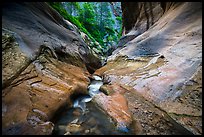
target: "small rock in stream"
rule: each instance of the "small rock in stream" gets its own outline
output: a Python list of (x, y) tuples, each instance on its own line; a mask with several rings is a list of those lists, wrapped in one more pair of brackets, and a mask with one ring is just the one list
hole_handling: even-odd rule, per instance
[(128, 133), (129, 131), (129, 130), (125, 124), (123, 123), (118, 123), (117, 127), (117, 131), (118, 130), (122, 132)]
[(102, 78), (96, 75), (93, 75), (93, 78), (98, 81), (102, 81)]
[(86, 134), (90, 132), (90, 130), (88, 129), (84, 131), (85, 133)]
[(66, 128), (66, 126), (64, 125), (59, 125), (58, 128), (60, 130), (65, 130)]
[(70, 124), (72, 123), (68, 124), (66, 128), (66, 132), (74, 133), (79, 132), (82, 130), (81, 125), (75, 124)]
[(72, 124), (76, 124), (78, 122), (78, 118), (74, 120), (70, 123)]
[(69, 132), (67, 132), (63, 135), (71, 135), (71, 133)]

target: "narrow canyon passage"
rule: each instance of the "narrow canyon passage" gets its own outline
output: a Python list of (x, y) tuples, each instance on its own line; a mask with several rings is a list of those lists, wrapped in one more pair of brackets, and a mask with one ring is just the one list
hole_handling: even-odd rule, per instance
[[(103, 102), (99, 101), (101, 97), (107, 95), (108, 90), (105, 88), (100, 88), (103, 84), (99, 82), (103, 80), (99, 76), (94, 76), (97, 78), (92, 81), (88, 87), (89, 93), (88, 95), (76, 95), (73, 99), (73, 105), (71, 108), (66, 106), (60, 113), (56, 115), (53, 121), (55, 125), (53, 133), (55, 135), (140, 135), (144, 134), (142, 130), (142, 126), (145, 126), (146, 133), (149, 134), (155, 133), (158, 134), (185, 135), (194, 135), (178, 123), (168, 115), (165, 111), (158, 108), (140, 96), (131, 94), (133, 92), (129, 92), (125, 94), (125, 99), (130, 101), (133, 100), (134, 104), (128, 103), (132, 105), (127, 106), (133, 111), (131, 115), (136, 115), (137, 119), (143, 120), (141, 125), (133, 116), (129, 125), (124, 123), (125, 124), (118, 126), (118, 122), (116, 117), (113, 118), (114, 114), (108, 112), (115, 111), (120, 113), (125, 111), (123, 107), (120, 108), (121, 102), (115, 102), (113, 101), (109, 103), (118, 103), (115, 109), (107, 105), (109, 102), (104, 103), (105, 106), (99, 104)], [(118, 119), (122, 119), (122, 116), (118, 115)], [(96, 95), (98, 97), (93, 97)], [(100, 101), (105, 101), (104, 99)], [(119, 85), (113, 86), (116, 87)]]
[(2, 6), (2, 135), (9, 135), (202, 135), (202, 6), (200, 2), (31, 2), (5, 2)]
[(97, 76), (93, 76), (94, 80), (92, 80), (92, 81), (88, 87), (89, 93), (88, 95), (78, 95), (75, 97), (73, 97), (73, 106), (70, 108), (64, 108), (61, 113), (62, 114), (56, 114), (56, 122), (52, 122), (56, 125), (55, 126), (53, 134), (56, 135), (123, 135), (127, 134), (128, 135), (133, 134), (133, 129), (127, 129), (127, 127), (122, 127), (118, 129), (114, 126), (114, 124), (109, 116), (102, 110), (92, 101), (91, 101), (94, 97), (94, 95), (98, 94), (102, 91), (99, 90), (103, 83), (101, 78)]

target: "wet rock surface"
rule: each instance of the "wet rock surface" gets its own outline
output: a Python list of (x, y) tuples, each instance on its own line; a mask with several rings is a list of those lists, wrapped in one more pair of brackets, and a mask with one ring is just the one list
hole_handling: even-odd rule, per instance
[[(109, 85), (117, 83), (131, 92), (125, 92), (126, 99), (128, 103), (129, 109), (133, 114), (133, 118), (137, 119), (142, 128), (142, 134), (202, 134), (202, 115), (201, 111), (202, 101), (200, 97), (202, 93), (201, 70), (202, 66), (202, 43), (201, 38), (202, 34), (201, 30), (202, 26), (201, 15), (202, 7), (197, 3), (181, 3), (179, 4), (170, 6), (163, 16), (150, 28), (142, 34), (130, 41), (121, 49), (114, 51), (113, 55), (110, 56), (106, 65), (96, 71), (94, 74), (102, 76), (104, 79), (108, 80)], [(104, 86), (100, 88), (106, 94), (110, 94), (110, 86)], [(137, 102), (138, 97), (143, 97), (144, 102)], [(148, 107), (143, 103), (148, 102)], [(179, 22), (186, 22), (181, 25)]]
[(110, 118), (115, 122), (117, 130), (124, 132), (129, 132), (129, 127), (132, 122), (131, 113), (130, 113), (128, 108), (126, 99), (120, 94), (114, 94), (111, 96), (106, 96), (106, 95), (102, 93), (98, 93), (100, 94), (95, 95), (93, 99), (93, 103), (94, 101), (99, 107), (105, 111)]
[[(108, 95), (103, 94), (100, 90), (103, 84), (102, 82), (102, 78), (96, 75), (92, 75), (92, 80), (88, 87), (89, 95), (79, 95), (73, 98), (73, 105), (71, 109), (65, 110), (64, 114), (61, 116), (60, 120), (57, 120), (55, 128), (55, 134), (62, 134), (66, 135), (79, 134), (102, 134), (106, 135), (109, 134), (116, 134), (120, 135), (125, 134), (135, 134), (135, 131), (140, 132), (139, 127), (136, 120), (132, 120), (131, 113), (129, 112), (127, 102), (123, 95), (127, 90), (121, 86), (116, 84), (112, 85), (108, 85), (111, 91), (112, 94), (107, 96)], [(94, 123), (98, 125), (92, 129), (88, 129), (89, 125)], [(87, 117), (91, 118), (82, 122), (82, 118), (86, 118)], [(58, 123), (69, 123), (66, 126)], [(73, 117), (75, 118), (73, 121), (69, 122), (69, 119), (73, 119)], [(106, 126), (104, 128), (104, 121)], [(103, 129), (100, 129), (102, 125)], [(63, 115), (66, 113), (67, 116)], [(90, 109), (90, 104), (92, 106)], [(97, 119), (95, 118), (97, 114)], [(84, 123), (82, 125), (79, 123)], [(107, 85), (104, 85), (105, 88)], [(59, 117), (55, 118), (59, 119)], [(85, 125), (85, 127), (82, 126)]]
[(33, 134), (37, 135), (44, 134), (48, 135), (52, 133), (54, 125), (50, 120), (66, 105), (70, 106), (71, 104), (70, 96), (73, 94), (87, 94), (87, 87), (90, 81), (88, 77), (90, 76), (89, 71), (93, 71), (101, 66), (101, 63), (98, 57), (97, 57), (83, 40), (75, 27), (69, 22), (63, 19), (58, 13), (45, 3), (11, 3), (3, 3), (2, 26), (2, 37), (3, 69), (2, 73), (3, 77), (2, 86), (3, 86), (2, 95), (2, 130), (3, 134), (19, 135), (21, 134), (28, 135)]
[[(109, 57), (106, 65), (99, 69), (101, 63), (96, 54), (93, 53), (80, 36), (77, 29), (44, 3), (5, 3), (3, 7), (2, 26), (2, 49), (3, 56), (2, 60), (3, 78), (2, 84), (3, 88), (2, 93), (2, 134), (11, 135), (48, 135), (52, 134), (63, 135), (102, 135), (106, 134), (115, 135), (119, 134), (154, 135), (198, 135), (202, 134), (202, 36), (202, 7), (200, 3), (187, 3), (152, 5), (149, 3), (148, 11), (144, 16), (145, 4), (141, 3), (138, 8), (142, 8), (141, 13), (135, 12), (130, 16), (134, 18), (130, 24), (124, 19), (125, 35), (121, 41), (121, 47), (113, 52), (112, 56)], [(88, 103), (83, 112), (79, 107), (73, 108), (72, 95), (90, 94), (89, 89), (92, 89), (92, 100)], [(94, 72), (95, 77), (89, 74)], [(127, 12), (122, 16), (127, 16)], [(135, 19), (136, 14), (140, 14)], [(154, 16), (156, 12), (160, 13)], [(61, 116), (59, 112), (63, 112)], [(103, 78), (96, 77), (96, 75)]]
[(63, 112), (63, 114), (59, 115), (57, 120), (56, 118), (56, 122), (55, 127), (53, 134), (56, 135), (117, 135), (134, 134), (129, 131), (128, 133), (121, 132), (117, 130), (116, 129), (114, 124), (108, 116), (93, 103), (92, 102), (88, 102), (87, 104), (87, 108), (86, 113), (83, 114), (82, 110), (77, 108), (67, 108), (66, 111)]
[[(129, 113), (127, 102), (123, 95), (127, 90), (126, 90), (119, 85), (116, 84), (112, 85), (108, 85), (108, 89), (107, 87), (106, 89), (107, 85), (103, 85), (103, 81), (105, 81), (100, 77), (96, 75), (92, 75), (93, 79), (88, 87), (89, 93), (89, 94), (92, 98), (92, 101), (102, 110), (107, 114), (107, 117), (111, 118), (115, 125), (115, 127), (118, 131), (126, 133), (132, 133), (129, 131), (133, 129), (129, 128), (132, 123), (132, 118), (130, 112)], [(106, 95), (102, 92), (104, 92), (108, 95)]]
[[(75, 66), (60, 62), (53, 58), (50, 58), (42, 55), (32, 63), (12, 82), (10, 86), (4, 89), (2, 95), (2, 104), (3, 108), (2, 117), (3, 129), (3, 134), (10, 134), (10, 131), (6, 129), (13, 129), (12, 123), (20, 123), (27, 124), (34, 128), (34, 130), (26, 130), (22, 133), (19, 131), (14, 132), (11, 134), (44, 134), (44, 132), (42, 132), (36, 127), (40, 126), (39, 129), (42, 126), (49, 126), (50, 133), (47, 133), (46, 128), (41, 130), (45, 130), (45, 134), (49, 134), (51, 134), (54, 125), (49, 122), (53, 117), (58, 110), (66, 105), (71, 105), (70, 96), (75, 93), (87, 93), (87, 88), (89, 80), (85, 74), (84, 70)], [(19, 107), (21, 109), (15, 109)]]

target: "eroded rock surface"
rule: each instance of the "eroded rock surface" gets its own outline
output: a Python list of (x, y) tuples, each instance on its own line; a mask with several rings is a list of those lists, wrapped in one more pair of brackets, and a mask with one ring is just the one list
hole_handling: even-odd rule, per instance
[[(71, 105), (70, 95), (78, 93), (87, 94), (87, 87), (89, 83), (88, 73), (81, 68), (68, 64), (59, 61), (53, 58), (41, 55), (22, 72), (11, 84), (3, 90), (2, 99), (3, 110), (2, 115), (3, 130), (3, 134), (51, 134), (54, 125), (50, 121), (53, 117), (59, 110), (61, 108), (66, 105)], [(22, 129), (23, 131), (16, 129), (16, 131), (11, 132), (15, 126), (20, 123), (24, 125), (29, 125), (28, 127), (35, 129), (31, 130), (26, 130), (26, 126)], [(51, 127), (47, 129), (43, 129), (42, 126)]]
[(107, 96), (103, 93), (99, 93), (94, 96), (93, 100), (101, 109), (107, 113), (110, 118), (114, 121), (117, 129), (118, 130), (122, 132), (128, 133), (129, 131), (130, 126), (132, 122), (131, 113), (129, 111), (127, 101), (124, 96), (116, 91), (111, 91), (115, 93), (111, 94), (113, 95)]
[[(128, 42), (121, 48), (113, 52), (113, 55), (109, 57), (106, 65), (96, 71), (95, 74), (102, 76), (110, 81), (109, 85), (116, 83), (131, 91), (125, 94), (128, 102), (129, 108), (133, 114), (133, 117), (137, 119), (142, 125), (143, 134), (202, 134), (202, 98), (200, 97), (202, 94), (202, 70), (202, 18), (202, 8), (201, 3), (167, 3), (167, 5), (164, 4), (165, 9), (158, 19), (147, 29), (142, 33)], [(148, 107), (144, 106), (136, 94), (138, 94), (150, 103)], [(129, 29), (129, 34), (141, 27), (137, 20), (135, 23), (139, 27), (131, 26)], [(142, 18), (138, 18), (139, 22), (142, 22)], [(154, 107), (157, 107), (158, 112), (156, 112)], [(173, 124), (176, 129), (170, 126)], [(158, 119), (154, 116), (158, 114)], [(134, 101), (139, 99), (138, 103)], [(144, 115), (144, 113), (148, 113), (148, 115)], [(149, 121), (154, 121), (153, 123)]]
[(83, 40), (78, 31), (73, 25), (66, 21), (54, 10), (45, 3), (3, 3), (2, 26), (2, 46), (3, 52), (2, 69), (3, 79), (2, 84), (3, 88), (2, 93), (2, 133), (8, 135), (40, 135), (44, 134), (48, 135), (52, 134), (54, 124), (51, 122), (53, 117), (66, 105), (70, 106), (71, 104), (70, 96), (73, 94), (87, 94), (87, 87), (90, 81), (88, 77), (90, 77), (90, 73), (97, 69), (101, 64), (99, 59), (87, 45)]
[[(94, 102), (111, 117), (119, 130), (127, 133), (130, 127), (134, 129), (134, 134), (150, 135), (198, 134), (202, 134), (202, 27), (202, 7), (201, 3), (186, 3), (130, 3), (122, 4), (123, 16), (123, 35), (119, 43), (119, 48), (115, 50), (105, 66), (97, 70), (101, 65), (98, 57), (87, 45), (90, 41), (80, 36), (80, 33), (76, 27), (63, 19), (59, 14), (44, 3), (4, 3), (2, 13), (2, 46), (3, 60), (2, 67), (3, 71), (2, 92), (2, 130), (3, 134), (35, 134), (39, 135), (44, 134), (52, 134), (53, 128), (52, 118), (65, 105), (71, 106), (71, 101), (70, 96), (73, 94), (87, 93), (87, 88), (91, 77), (89, 73), (90, 72), (103, 77), (104, 84), (100, 90), (104, 92), (95, 95)], [(67, 135), (73, 127), (78, 130), (78, 125), (67, 125)]]
[(96, 54), (93, 54), (93, 51), (88, 48), (87, 44), (83, 40), (78, 31), (74, 25), (69, 25), (72, 24), (61, 17), (58, 13), (47, 4), (42, 2), (24, 3), (18, 3), (12, 2), (14, 3), (4, 3), (2, 10), (2, 28), (6, 29), (15, 33), (21, 37), (23, 43), (20, 43), (21, 50), (25, 52), (28, 57), (32, 59), (35, 58), (41, 49), (41, 45), (48, 47), (53, 50), (56, 54), (59, 60), (81, 67), (86, 68), (90, 71), (93, 71), (101, 66), (100, 61)]

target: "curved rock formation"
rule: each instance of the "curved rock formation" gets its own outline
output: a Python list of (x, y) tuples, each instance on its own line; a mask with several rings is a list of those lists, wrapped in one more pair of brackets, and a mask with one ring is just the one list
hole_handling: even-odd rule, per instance
[(2, 16), (2, 59), (3, 79), (2, 84), (3, 88), (2, 93), (2, 133), (8, 135), (33, 134), (37, 135), (42, 134), (52, 134), (53, 124), (51, 121), (54, 115), (65, 105), (71, 105), (70, 95), (80, 93), (87, 94), (87, 87), (90, 81), (88, 77), (90, 76), (89, 72), (93, 72), (101, 66), (100, 60), (87, 45), (83, 40), (76, 28), (71, 24), (63, 19), (58, 13), (45, 3), (3, 3)]
[(134, 127), (134, 134), (149, 134), (156, 135), (167, 134), (171, 135), (178, 134), (202, 134), (202, 31), (202, 6), (200, 2), (172, 3), (165, 2), (157, 3), (152, 3), (138, 2), (128, 3), (122, 2), (123, 18), (123, 36), (120, 40), (118, 46), (119, 46), (108, 59), (106, 65), (99, 69), (101, 62), (95, 53), (87, 46), (86, 42), (91, 43), (88, 39), (79, 34), (84, 35), (75, 26), (68, 21), (64, 20), (59, 14), (45, 3), (23, 3), (4, 3), (2, 11), (2, 72), (3, 79), (2, 84), (3, 88), (2, 93), (2, 133), (8, 135), (28, 134), (37, 135), (52, 134), (53, 126), (52, 120), (54, 116), (64, 106), (72, 106), (70, 96), (74, 94), (83, 94), (87, 93), (87, 88), (91, 78), (90, 73), (103, 77), (104, 85), (100, 88), (103, 92), (94, 97), (94, 102), (98, 104), (112, 119), (116, 124), (117, 128), (126, 133), (130, 127)]
[(3, 12), (2, 17), (2, 28), (12, 31), (18, 34), (21, 38), (24, 43), (23, 46), (21, 44), (20, 47), (24, 53), (25, 52), (30, 59), (34, 59), (40, 51), (40, 46), (45, 45), (56, 52), (56, 54), (60, 60), (80, 67), (86, 68), (93, 72), (93, 71), (101, 66), (100, 61), (97, 57), (93, 55), (91, 51), (81, 37), (75, 30), (72, 25), (65, 20), (54, 10), (50, 6), (45, 3), (4, 3), (2, 11)]
[(127, 37), (126, 41), (121, 38), (123, 42), (122, 47), (114, 51), (112, 56), (109, 57), (106, 65), (96, 71), (94, 74), (102, 76), (110, 81), (109, 85), (115, 83), (119, 84), (131, 92), (125, 93), (129, 108), (133, 114), (133, 116), (141, 124), (142, 130), (142, 134), (202, 134), (202, 75), (202, 22), (202, 8), (201, 3), (197, 2), (177, 3), (162, 3), (152, 4), (152, 9), (150, 3), (142, 3), (122, 3), (124, 37)]

